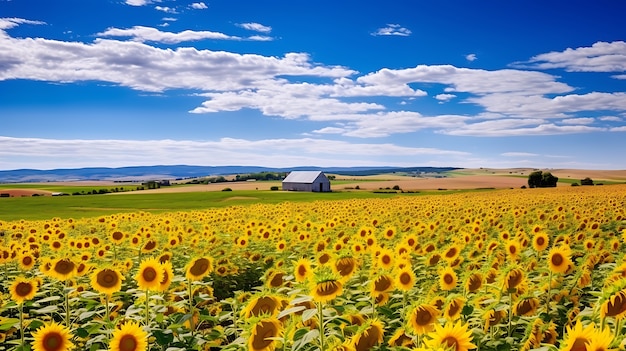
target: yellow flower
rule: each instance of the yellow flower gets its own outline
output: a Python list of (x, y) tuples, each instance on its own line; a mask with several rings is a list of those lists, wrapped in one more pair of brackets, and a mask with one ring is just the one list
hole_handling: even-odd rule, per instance
[(172, 282), (173, 277), (174, 279), (174, 274), (172, 265), (171, 261), (167, 260), (163, 261), (159, 260), (161, 268), (162, 268), (163, 276), (159, 284), (159, 288), (157, 290), (161, 292), (163, 292), (167, 290)]
[(357, 262), (355, 258), (351, 257), (341, 257), (336, 260), (333, 266), (333, 271), (342, 277), (344, 281), (348, 279), (357, 269)]
[(514, 309), (514, 314), (518, 316), (529, 316), (534, 315), (539, 305), (539, 300), (534, 297), (529, 298), (524, 298), (515, 304)]
[(333, 279), (327, 279), (312, 285), (310, 294), (316, 302), (328, 302), (333, 300), (338, 296), (342, 294), (343, 290), (342, 284), (339, 280)]
[(211, 259), (207, 257), (202, 257), (191, 261), (187, 266), (186, 271), (186, 279), (197, 281), (201, 280), (212, 271), (213, 265)]
[(297, 282), (304, 282), (313, 276), (313, 272), (311, 266), (311, 264), (309, 260), (305, 258), (302, 258), (295, 262), (294, 267), (294, 277)]
[(137, 273), (135, 277), (138, 285), (139, 289), (146, 290), (159, 290), (160, 283), (163, 279), (163, 269), (159, 261), (155, 258), (150, 258), (143, 261), (140, 265)]
[(17, 277), (12, 284), (10, 288), (11, 299), (20, 304), (25, 301), (33, 299), (38, 289), (37, 283), (33, 280), (22, 277)]
[(591, 341), (593, 337), (595, 332), (593, 324), (587, 325), (589, 326), (583, 328), (583, 324), (577, 321), (573, 329), (567, 325), (565, 335), (561, 344), (560, 350), (565, 351), (570, 351), (587, 350), (586, 345)]
[(275, 318), (264, 318), (253, 325), (248, 342), (248, 351), (271, 351), (275, 350), (277, 342), (276, 338), (278, 338), (282, 332), (281, 322)]
[(33, 334), (33, 338), (32, 347), (33, 351), (66, 351), (71, 350), (74, 346), (70, 340), (71, 338), (70, 330), (64, 326), (60, 325), (55, 322), (48, 323), (36, 330)]
[(476, 347), (472, 342), (471, 336), (472, 332), (467, 330), (467, 324), (463, 325), (460, 320), (456, 323), (448, 322), (442, 327), (436, 323), (435, 330), (427, 335), (431, 338), (425, 341), (426, 346), (432, 349), (442, 348), (447, 350), (450, 349), (453, 351), (467, 351)]
[(31, 270), (34, 266), (36, 262), (36, 261), (35, 257), (31, 254), (29, 253), (25, 253), (20, 256), (18, 261), (19, 265), (22, 270)]
[(482, 287), (483, 281), (483, 275), (480, 273), (476, 272), (471, 274), (470, 275), (467, 279), (465, 284), (465, 288), (468, 292), (472, 292), (473, 293), (477, 291)]
[(439, 277), (440, 288), (445, 291), (447, 291), (451, 290), (455, 288), (457, 283), (457, 276), (453, 269), (451, 267), (447, 267), (441, 271)]
[(249, 299), (246, 306), (242, 311), (242, 315), (246, 318), (265, 316), (276, 316), (281, 308), (281, 300), (277, 296), (271, 295), (262, 295)]
[(376, 319), (366, 321), (365, 325), (360, 327), (358, 332), (353, 336), (352, 343), (356, 351), (365, 351), (369, 350), (378, 345), (383, 341), (384, 331), (382, 323)]
[(465, 300), (461, 297), (457, 297), (452, 299), (447, 306), (444, 311), (444, 317), (449, 320), (452, 321), (458, 319), (465, 304)]
[(539, 232), (534, 234), (532, 241), (532, 246), (536, 251), (540, 252), (544, 250), (548, 247), (549, 243), (549, 238), (548, 236), (545, 232), (541, 231)]
[(64, 281), (72, 278), (76, 273), (76, 265), (73, 261), (68, 258), (63, 258), (55, 260), (51, 264), (51, 268), (48, 272), (49, 275), (59, 280)]
[(414, 287), (416, 280), (415, 274), (411, 268), (407, 266), (396, 273), (396, 277), (395, 282), (398, 289), (402, 291), (410, 291)]
[(433, 306), (429, 304), (421, 304), (412, 309), (407, 316), (408, 322), (410, 326), (416, 334), (424, 334), (429, 332), (434, 329), (434, 324), (437, 320), (440, 311)]
[(371, 281), (371, 288), (370, 290), (373, 295), (390, 292), (394, 288), (393, 284), (394, 282), (391, 276), (386, 274), (382, 274), (374, 277)]
[(121, 290), (122, 282), (123, 277), (118, 271), (113, 269), (107, 268), (103, 268), (94, 272), (91, 277), (91, 285), (94, 289), (100, 293), (110, 295)]
[(554, 273), (565, 273), (568, 269), (571, 264), (572, 264), (570, 256), (571, 254), (568, 246), (558, 246), (554, 247), (549, 251), (548, 256), (549, 269)]
[(614, 317), (618, 320), (623, 319), (626, 315), (626, 289), (622, 289), (610, 295), (601, 305), (600, 314), (601, 318), (610, 317)]
[(113, 336), (109, 345), (109, 351), (145, 351), (148, 345), (147, 340), (148, 335), (136, 322), (127, 322), (113, 332)]

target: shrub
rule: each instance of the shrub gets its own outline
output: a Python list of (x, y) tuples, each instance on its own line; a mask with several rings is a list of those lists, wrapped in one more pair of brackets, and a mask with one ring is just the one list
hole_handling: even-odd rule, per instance
[(277, 186), (273, 186), (269, 189), (272, 191), (276, 191), (279, 190), (279, 187)]
[(227, 188), (222, 189), (221, 191), (232, 191), (232, 189), (227, 187)]

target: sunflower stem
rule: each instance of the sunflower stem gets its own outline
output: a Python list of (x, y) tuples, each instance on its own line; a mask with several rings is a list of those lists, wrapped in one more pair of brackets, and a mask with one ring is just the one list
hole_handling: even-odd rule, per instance
[(192, 290), (192, 283), (190, 279), (188, 279), (188, 285), (189, 305), (189, 309), (190, 317), (189, 321), (190, 325), (190, 329), (192, 334), (193, 337), (195, 333), (195, 328), (193, 318), (194, 312), (194, 308)]
[(145, 315), (146, 313), (145, 326), (148, 327), (149, 327), (149, 315), (150, 317), (149, 310), (149, 289), (146, 289), (145, 298)]
[(549, 276), (548, 288), (546, 304), (546, 312), (549, 318), (550, 315), (550, 303), (551, 297), (552, 281), (552, 277), (553, 273), (551, 269), (550, 271)]
[(19, 303), (19, 318), (20, 328), (21, 348), (25, 348), (24, 335), (24, 324), (23, 319), (24, 321), (23, 314), (23, 303)]
[(318, 305), (319, 320), (320, 338), (320, 351), (324, 351), (325, 349), (325, 331), (323, 313), (323, 302), (319, 302)]
[(105, 294), (105, 316), (106, 334), (108, 339), (110, 331), (110, 330), (109, 326), (110, 322), (109, 301), (109, 295), (107, 294)]
[(70, 317), (69, 298), (69, 293), (67, 284), (68, 284), (66, 279), (65, 284), (64, 290), (65, 306), (65, 324), (68, 329), (71, 329), (70, 322)]
[(513, 306), (513, 302), (512, 297), (513, 295), (511, 291), (509, 294), (509, 306), (508, 333), (509, 338), (512, 334), (512, 322)]

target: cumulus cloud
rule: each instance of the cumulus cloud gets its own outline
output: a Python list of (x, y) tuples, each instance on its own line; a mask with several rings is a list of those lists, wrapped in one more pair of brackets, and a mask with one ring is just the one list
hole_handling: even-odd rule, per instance
[(446, 102), (456, 97), (456, 95), (452, 94), (439, 94), (435, 96), (435, 99), (439, 100), (441, 104), (442, 103)]
[(128, 5), (135, 6), (143, 6), (148, 4), (152, 1), (148, 0), (127, 0), (124, 2)]
[(22, 24), (39, 25), (43, 25), (47, 23), (40, 21), (29, 20), (20, 18), (19, 18), (0, 18), (0, 31), (13, 28)]
[(194, 9), (206, 9), (209, 7), (203, 2), (199, 2), (197, 3), (193, 3), (189, 6)]
[(161, 11), (167, 13), (173, 14), (177, 14), (177, 12), (175, 8), (159, 6), (155, 6), (155, 9), (159, 11)]
[(371, 34), (374, 36), (409, 36), (412, 34), (411, 30), (405, 28), (398, 24), (387, 24), (387, 26), (378, 29), (374, 32)]
[(144, 42), (144, 41), (157, 42), (169, 44), (175, 44), (183, 42), (203, 40), (207, 39), (218, 40), (241, 40), (241, 38), (234, 36), (230, 36), (219, 32), (203, 31), (195, 31), (187, 30), (176, 33), (159, 31), (158, 29), (150, 27), (139, 26), (135, 26), (127, 29), (110, 28), (103, 32), (97, 34), (98, 36), (109, 37), (129, 37), (134, 40)]
[(236, 25), (240, 27), (248, 30), (255, 31), (263, 33), (269, 33), (273, 30), (270, 26), (266, 26), (258, 23), (241, 23)]
[(473, 54), (469, 54), (465, 56), (466, 60), (472, 62), (476, 60), (477, 60), (477, 55), (472, 53)]
[[(306, 164), (311, 165), (336, 166), (389, 165), (389, 157), (408, 156), (422, 164), (445, 161), (455, 157), (467, 157), (469, 152), (431, 148), (408, 147), (387, 143), (354, 143), (325, 139), (310, 138), (294, 139), (272, 139), (252, 140), (229, 138), (207, 141), (173, 140), (88, 140), (80, 139), (64, 140), (33, 138), (0, 137), (0, 160), (9, 160), (12, 165), (32, 166), (35, 161), (39, 168), (56, 168), (59, 163), (71, 168), (95, 166), (116, 167), (134, 165), (174, 164), (217, 165), (263, 165), (271, 167), (287, 167)], [(209, 155), (205, 150), (214, 150)], [(0, 161), (0, 170), (4, 166)]]
[(574, 125), (587, 125), (591, 124), (595, 122), (594, 118), (585, 117), (587, 118), (570, 118), (561, 120), (562, 125), (563, 124)]
[(543, 69), (563, 68), (567, 71), (586, 72), (621, 72), (626, 71), (626, 42), (622, 41), (616, 41), (614, 42), (596, 42), (591, 47), (569, 48), (560, 52), (550, 52), (534, 56), (527, 62), (520, 62), (513, 64), (516, 66)]

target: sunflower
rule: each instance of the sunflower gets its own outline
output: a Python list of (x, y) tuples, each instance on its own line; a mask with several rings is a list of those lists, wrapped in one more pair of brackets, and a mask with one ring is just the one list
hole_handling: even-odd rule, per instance
[(604, 299), (603, 303), (601, 304), (600, 313), (601, 318), (610, 317), (614, 317), (618, 320), (623, 319), (626, 315), (626, 289), (622, 289), (612, 294), (608, 297)]
[(541, 231), (539, 232), (534, 234), (533, 236), (532, 243), (532, 247), (538, 252), (544, 251), (548, 246), (549, 244), (549, 238), (548, 236), (545, 232)]
[(460, 247), (455, 244), (453, 244), (447, 248), (444, 252), (442, 256), (446, 261), (450, 263), (455, 261), (458, 257), (461, 251)]
[(402, 291), (410, 291), (414, 287), (416, 280), (416, 275), (410, 267), (406, 267), (399, 270), (396, 275), (395, 283), (398, 289)]
[(121, 290), (122, 282), (123, 277), (117, 270), (109, 268), (103, 268), (94, 272), (91, 276), (91, 285), (94, 289), (100, 293), (105, 294), (111, 296), (112, 294)]
[(438, 324), (435, 325), (435, 330), (427, 335), (431, 338), (424, 341), (427, 347), (434, 349), (442, 348), (445, 349), (450, 349), (453, 351), (465, 351), (476, 348), (471, 339), (471, 330), (467, 330), (468, 324), (463, 325), (461, 321), (458, 322), (452, 325), (452, 322), (446, 322), (445, 326), (442, 327)]
[(415, 347), (415, 343), (413, 340), (406, 332), (405, 327), (399, 327), (390, 338), (387, 344), (392, 347), (395, 346), (399, 346), (409, 348)]
[(376, 258), (377, 265), (382, 268), (386, 269), (390, 269), (393, 267), (394, 263), (394, 255), (393, 251), (390, 250), (385, 248), (382, 248)]
[(433, 330), (434, 324), (437, 320), (439, 314), (439, 310), (433, 306), (429, 304), (420, 304), (411, 310), (408, 314), (407, 318), (409, 325), (416, 334), (424, 334)]
[(569, 247), (565, 245), (554, 247), (548, 252), (548, 257), (549, 269), (554, 273), (565, 273), (568, 269), (572, 262), (570, 257), (571, 253)]
[(338, 296), (342, 294), (343, 290), (342, 284), (339, 280), (335, 279), (329, 279), (327, 280), (323, 280), (312, 285), (311, 290), (311, 295), (316, 302), (326, 302), (330, 301), (334, 299)]
[(501, 310), (489, 309), (484, 313), (483, 318), (485, 322), (484, 329), (486, 333), (489, 329), (489, 328), (500, 323), (506, 316), (507, 315), (505, 310)]
[(447, 306), (444, 311), (444, 317), (448, 320), (453, 321), (457, 319), (458, 319), (465, 304), (466, 300), (460, 297), (456, 297), (458, 298), (453, 298)]
[(159, 260), (161, 268), (162, 268), (163, 276), (161, 282), (160, 280), (158, 291), (163, 292), (167, 291), (167, 290), (171, 284), (174, 277), (174, 274), (172, 265), (171, 261), (168, 260), (164, 261)]
[(68, 258), (63, 258), (55, 260), (51, 264), (51, 268), (48, 272), (49, 275), (59, 280), (64, 281), (72, 278), (76, 273), (76, 265), (73, 261)]
[(74, 346), (70, 340), (71, 338), (71, 334), (69, 329), (53, 321), (49, 324), (45, 324), (34, 332), (32, 335), (33, 336), (32, 347), (33, 351), (66, 351), (71, 350)]
[(383, 325), (380, 321), (376, 319), (372, 319), (367, 321), (364, 325), (360, 327), (358, 332), (353, 336), (352, 343), (356, 351), (365, 351), (369, 350), (378, 345), (383, 341), (384, 331)]
[(112, 231), (109, 236), (111, 240), (114, 244), (121, 244), (124, 240), (126, 236), (124, 233), (118, 230), (114, 231)]
[(157, 258), (150, 258), (141, 262), (136, 275), (135, 278), (137, 282), (139, 289), (146, 290), (158, 290), (160, 283), (163, 279), (163, 269)]
[(566, 332), (562, 342), (560, 350), (565, 351), (570, 351), (587, 350), (587, 344), (590, 343), (594, 336), (595, 332), (593, 324), (591, 324), (583, 328), (583, 324), (577, 321), (573, 329), (569, 326), (566, 326)]
[(505, 245), (507, 255), (511, 260), (515, 261), (518, 259), (520, 252), (520, 245), (517, 241), (513, 240), (511, 240), (507, 242), (506, 247)]
[(305, 282), (313, 276), (313, 272), (311, 266), (310, 259), (302, 258), (295, 262), (294, 267), (294, 277), (297, 282)]
[(282, 286), (284, 282), (284, 278), (287, 274), (281, 270), (275, 269), (271, 269), (266, 272), (266, 285), (270, 288), (278, 288)]
[(247, 301), (247, 305), (240, 313), (246, 318), (265, 316), (276, 316), (280, 309), (282, 304), (280, 299), (276, 296), (272, 295), (260, 295), (252, 298)]
[(590, 342), (586, 346), (586, 351), (612, 351), (617, 349), (610, 349), (611, 340), (613, 340), (613, 336), (611, 331), (608, 327), (603, 330), (604, 331), (596, 330)]
[(28, 253), (23, 253), (19, 258), (18, 262), (21, 269), (26, 271), (31, 270), (34, 266), (36, 262), (36, 259), (32, 254)]
[(213, 266), (211, 258), (206, 257), (202, 257), (191, 261), (187, 266), (186, 271), (186, 279), (197, 281), (201, 280), (213, 270)]
[(515, 304), (514, 309), (514, 314), (518, 316), (532, 316), (536, 311), (539, 305), (539, 300), (533, 296), (529, 298), (524, 298)]
[(371, 280), (371, 288), (370, 290), (373, 296), (374, 295), (382, 293), (386, 293), (394, 289), (393, 284), (394, 282), (391, 276), (386, 274), (382, 274), (377, 276)]
[(275, 318), (264, 318), (253, 325), (248, 342), (248, 351), (271, 351), (275, 350), (277, 342), (276, 338), (278, 338), (282, 332), (281, 322)]
[(439, 275), (439, 279), (440, 287), (442, 290), (447, 291), (451, 290), (455, 288), (457, 283), (457, 276), (453, 269), (451, 267), (447, 267), (441, 271)]
[(466, 281), (465, 285), (465, 289), (469, 292), (473, 293), (477, 291), (482, 287), (483, 281), (483, 276), (480, 272), (477, 272), (470, 274)]
[(24, 277), (17, 277), (12, 284), (10, 288), (11, 299), (15, 301), (18, 305), (25, 301), (33, 299), (38, 289), (37, 283), (31, 279), (27, 279)]
[(515, 290), (514, 293), (516, 291), (519, 285), (523, 283), (524, 278), (524, 274), (522, 270), (518, 268), (512, 268), (507, 274), (504, 279), (504, 289), (508, 291)]
[(335, 261), (333, 266), (333, 270), (339, 275), (346, 280), (356, 271), (357, 267), (357, 262), (355, 258), (351, 257), (341, 257)]
[(109, 351), (145, 351), (148, 345), (147, 341), (148, 335), (136, 322), (127, 322), (123, 325), (114, 331), (113, 336), (109, 345)]

